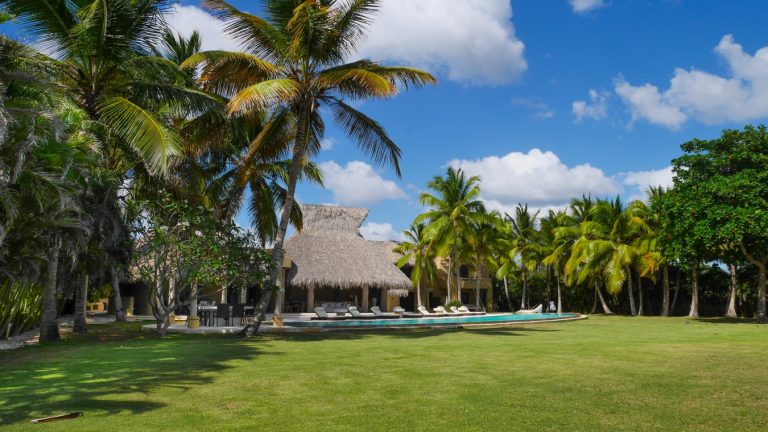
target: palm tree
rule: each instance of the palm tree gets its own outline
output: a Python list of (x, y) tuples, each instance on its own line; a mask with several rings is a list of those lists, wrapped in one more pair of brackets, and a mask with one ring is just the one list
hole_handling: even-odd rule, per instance
[(527, 204), (525, 205), (518, 204), (516, 208), (514, 217), (507, 215), (505, 218), (511, 227), (508, 252), (510, 259), (507, 263), (508, 266), (515, 265), (519, 265), (522, 281), (521, 309), (525, 309), (528, 303), (527, 298), (527, 284), (530, 274), (535, 271), (538, 266), (539, 261), (537, 256), (538, 248), (538, 233), (535, 224), (539, 214), (538, 210), (532, 214), (529, 212)]
[(481, 309), (480, 298), (480, 281), (482, 276), (488, 274), (487, 270), (494, 265), (493, 257), (500, 246), (501, 238), (501, 234), (499, 228), (503, 223), (498, 212), (493, 211), (489, 213), (491, 221), (483, 220), (478, 223), (471, 225), (471, 229), (467, 236), (467, 249), (471, 260), (475, 270), (476, 284), (475, 290), (476, 308)]
[(400, 243), (394, 250), (403, 255), (397, 262), (398, 267), (402, 267), (413, 261), (413, 269), (411, 273), (411, 279), (416, 286), (417, 307), (422, 307), (421, 280), (425, 278), (431, 282), (436, 278), (437, 271), (434, 259), (433, 243), (425, 236), (426, 226), (424, 223), (415, 223), (407, 230), (404, 233), (406, 240)]
[(445, 176), (436, 176), (428, 183), (428, 187), (436, 194), (425, 192), (420, 195), (420, 203), (430, 208), (415, 219), (415, 223), (428, 222), (425, 234), (427, 238), (435, 243), (438, 256), (448, 251), (449, 261), (447, 284), (447, 301), (451, 302), (451, 282), (456, 284), (456, 299), (461, 300), (461, 285), (459, 277), (459, 253), (462, 247), (465, 235), (469, 234), (473, 225), (485, 222), (492, 222), (491, 217), (485, 211), (483, 203), (479, 200), (480, 189), (478, 185), (480, 179), (477, 175), (467, 178), (463, 170), (449, 167)]
[(541, 220), (541, 229), (540, 227), (541, 238), (540, 251), (543, 256), (542, 264), (554, 270), (556, 282), (557, 294), (557, 313), (563, 313), (562, 300), (561, 284), (564, 272), (564, 267), (570, 251), (571, 242), (569, 240), (574, 232), (573, 219), (564, 211), (557, 211), (549, 210), (548, 215)]
[[(399, 164), (400, 150), (379, 123), (346, 103), (345, 99), (387, 98), (396, 95), (399, 85), (406, 87), (435, 83), (435, 78), (425, 72), (407, 67), (385, 66), (365, 59), (347, 63), (378, 5), (378, 0), (360, 0), (345, 2), (300, 0), (267, 1), (265, 7), (266, 19), (240, 11), (223, 0), (206, 0), (205, 4), (226, 23), (226, 31), (242, 45), (244, 52), (209, 51), (200, 53), (186, 61), (184, 66), (203, 66), (201, 79), (208, 90), (233, 96), (229, 103), (229, 112), (235, 115), (252, 115), (263, 112), (270, 112), (264, 129), (251, 143), (251, 153), (257, 153), (261, 147), (276, 142), (275, 137), (289, 136), (291, 159), (288, 174), (287, 190), (275, 239), (273, 257), (276, 262), (281, 262), (284, 254), (283, 245), (295, 201), (295, 192), (302, 166), (319, 152), (325, 128), (322, 112), (329, 112), (337, 124), (351, 136), (362, 150), (370, 155), (375, 162), (389, 164), (400, 174)], [(271, 287), (266, 287), (254, 329), (259, 327), (272, 292)], [(276, 267), (271, 273), (271, 286), (277, 279)]]

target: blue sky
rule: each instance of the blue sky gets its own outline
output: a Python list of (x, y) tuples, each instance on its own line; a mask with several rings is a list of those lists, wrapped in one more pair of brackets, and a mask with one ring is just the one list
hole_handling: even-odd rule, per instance
[[(768, 29), (756, 17), (768, 16), (768, 2), (757, 0), (726, 1), (660, 0), (385, 0), (360, 54), (383, 62), (423, 67), (438, 76), (438, 86), (405, 92), (391, 100), (358, 102), (359, 109), (383, 123), (403, 151), (401, 180), (388, 168), (373, 165), (335, 126), (327, 129), (328, 148), (317, 157), (326, 174), (326, 189), (302, 184), (298, 190), (299, 201), (369, 207), (370, 213), (362, 231), (369, 238), (396, 238), (421, 210), (417, 197), (429, 179), (444, 172), (449, 163), (482, 177), (483, 197), (490, 207), (508, 211), (521, 201), (537, 208), (561, 208), (571, 197), (585, 193), (639, 197), (649, 184), (670, 184), (669, 160), (679, 155), (679, 144), (693, 138), (714, 138), (724, 128), (739, 128), (748, 123), (763, 123), (768, 115)], [(205, 48), (235, 48), (215, 20), (199, 8), (199, 1), (183, 1), (169, 20), (181, 33), (201, 30)], [(259, 2), (238, 0), (232, 2), (243, 10), (258, 12)], [(247, 217), (241, 214), (238, 221), (247, 226)]]

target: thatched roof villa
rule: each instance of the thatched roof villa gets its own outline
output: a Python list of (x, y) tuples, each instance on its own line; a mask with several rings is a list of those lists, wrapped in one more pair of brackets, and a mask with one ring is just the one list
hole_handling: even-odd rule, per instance
[(395, 242), (367, 240), (360, 235), (359, 230), (368, 213), (368, 209), (321, 205), (301, 205), (304, 218), (303, 230), (294, 234), (285, 243), (286, 257), (292, 262), (286, 276), (284, 311), (312, 311), (315, 305), (354, 304), (364, 311), (375, 304), (387, 310), (399, 304), (400, 297), (407, 297), (413, 289), (412, 281), (395, 265), (398, 257), (392, 252)]

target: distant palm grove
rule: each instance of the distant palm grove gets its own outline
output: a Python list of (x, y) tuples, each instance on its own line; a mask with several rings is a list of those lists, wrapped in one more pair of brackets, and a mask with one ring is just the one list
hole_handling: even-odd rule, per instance
[[(66, 300), (75, 305), (75, 331), (85, 331), (85, 305), (89, 296), (110, 293), (118, 321), (126, 319), (116, 286), (139, 276), (150, 285), (157, 324), (203, 287), (263, 286), (256, 329), (270, 301), (288, 227), (302, 228), (302, 214), (295, 202), (296, 185), (303, 181), (322, 185), (322, 174), (315, 162), (328, 121), (338, 125), (370, 159), (399, 173), (401, 151), (382, 126), (348, 101), (392, 98), (400, 91), (437, 83), (433, 76), (421, 70), (355, 58), (356, 48), (376, 10), (377, 0), (266, 0), (262, 17), (243, 12), (221, 0), (204, 1), (243, 51), (202, 51), (200, 35), (179, 36), (163, 20), (175, 0), (0, 0), (0, 22), (13, 20), (35, 44), (29, 45), (0, 35), (0, 332), (0, 337), (40, 325), (42, 341), (59, 339), (58, 316)], [(453, 169), (431, 181), (419, 201), (429, 209), (416, 220), (398, 249), (415, 263), (412, 275), (416, 289), (435, 274), (435, 258), (448, 260), (448, 301), (455, 301), (462, 270), (488, 275), (494, 279), (495, 304), (501, 309), (519, 309), (554, 300), (559, 310), (647, 315), (698, 314), (754, 317), (765, 323), (766, 267), (768, 260), (768, 130), (750, 126), (709, 141), (693, 140), (682, 145), (682, 155), (673, 161), (675, 176), (672, 188), (650, 188), (648, 201), (624, 203), (618, 198), (576, 196), (567, 209), (538, 211), (521, 204), (510, 214), (488, 211), (480, 198), (482, 180)], [(250, 216), (251, 230), (240, 229), (233, 219), (242, 210)], [(265, 253), (266, 244), (275, 244), (272, 254)]]

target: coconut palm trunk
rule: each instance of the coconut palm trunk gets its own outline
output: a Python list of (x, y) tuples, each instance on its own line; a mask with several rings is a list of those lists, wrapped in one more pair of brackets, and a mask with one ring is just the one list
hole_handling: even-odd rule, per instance
[(632, 277), (632, 273), (630, 267), (624, 267), (627, 275), (627, 288), (629, 300), (631, 315), (636, 317), (637, 313), (634, 298)]
[(508, 280), (506, 276), (504, 276), (503, 279), (503, 283), (508, 310), (512, 312), (511, 300), (509, 295), (508, 284)]
[(758, 289), (758, 322), (764, 324), (768, 323), (768, 316), (766, 316), (766, 266), (762, 264), (758, 266), (759, 270)]
[(613, 314), (613, 313), (608, 306), (605, 300), (599, 287), (596, 283), (595, 288), (595, 289), (605, 314)]
[(126, 313), (122, 300), (120, 292), (120, 288), (119, 275), (114, 264), (110, 264), (110, 273), (112, 289), (112, 299), (115, 309), (115, 318), (117, 322), (127, 322)]
[(699, 316), (698, 286), (698, 267), (694, 264), (692, 271), (691, 294), (691, 301), (689, 315), (687, 315), (691, 318), (698, 318)]
[(676, 308), (676, 303), (677, 301), (680, 288), (681, 280), (681, 273), (679, 268), (678, 268), (676, 277), (676, 281), (675, 290), (672, 302), (670, 309), (670, 314), (673, 314)]
[(446, 304), (451, 302), (451, 283), (453, 278), (452, 273), (452, 268), (453, 258), (449, 256), (448, 262), (448, 266), (446, 278), (446, 295), (447, 293)]
[(527, 283), (527, 273), (523, 268), (522, 275), (522, 288), (521, 305), (520, 309), (526, 309), (526, 305)]
[(738, 316), (736, 310), (736, 293), (738, 281), (737, 273), (737, 269), (735, 264), (729, 264), (730, 276), (730, 290), (728, 306), (724, 317), (735, 318)]
[(662, 309), (661, 316), (669, 316), (670, 298), (669, 274), (668, 267), (665, 263), (663, 266), (662, 275), (663, 280), (662, 284), (663, 286)]
[[(269, 282), (265, 283), (261, 290), (261, 298), (259, 304), (259, 308), (254, 323), (250, 324), (243, 329), (243, 334), (248, 335), (255, 334), (266, 317), (266, 311), (272, 299), (279, 273), (282, 271), (282, 264), (284, 257), (284, 244), (287, 231), (290, 220), (290, 215), (295, 204), (295, 193), (299, 175), (303, 162), (304, 155), (301, 146), (296, 146), (289, 170), (289, 175), (286, 199), (281, 214), (280, 222), (273, 250), (273, 256), (274, 266), (270, 274)], [(300, 119), (297, 136), (297, 142), (302, 142), (306, 140), (306, 133), (302, 132), (304, 129), (304, 122)]]
[(556, 276), (557, 298), (557, 313), (560, 314), (563, 312), (562, 304), (561, 287), (560, 277), (558, 273), (556, 271)]
[(80, 333), (87, 333), (86, 313), (87, 299), (88, 295), (89, 275), (83, 270), (76, 292), (75, 311), (73, 327), (73, 332)]
[(44, 286), (40, 332), (40, 341), (43, 342), (59, 340), (60, 338), (58, 323), (57, 292), (58, 266), (60, 242), (57, 236), (52, 243), (51, 249), (49, 253), (47, 265), (47, 272)]
[(638, 311), (638, 315), (643, 317), (644, 313), (644, 298), (643, 293), (642, 278), (638, 271), (637, 279), (638, 293), (639, 300)]

